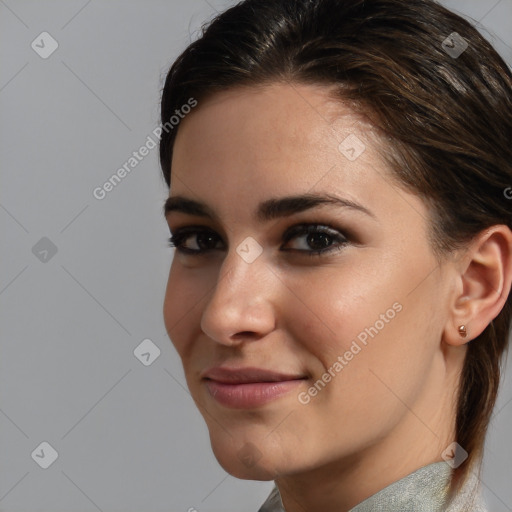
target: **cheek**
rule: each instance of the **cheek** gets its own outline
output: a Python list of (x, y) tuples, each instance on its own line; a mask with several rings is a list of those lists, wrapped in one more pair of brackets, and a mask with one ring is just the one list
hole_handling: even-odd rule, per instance
[(168, 334), (179, 355), (183, 358), (189, 345), (189, 341), (199, 323), (200, 308), (202, 303), (201, 299), (205, 292), (205, 290), (194, 285), (193, 280), (182, 271), (178, 269), (174, 261), (173, 262), (170, 269), (163, 306), (163, 311), (164, 323)]
[[(414, 391), (428, 371), (428, 365), (434, 348), (425, 331), (425, 303), (432, 300), (427, 289), (419, 289), (411, 293), (414, 287), (428, 272), (422, 272), (423, 265), (413, 265), (397, 258), (389, 258), (388, 263), (378, 258), (359, 259), (346, 266), (324, 268), (311, 279), (296, 279), (290, 286), (302, 300), (302, 305), (292, 311), (300, 301), (291, 302), (287, 317), (296, 319), (291, 328), (293, 337), (308, 352), (308, 369), (312, 374), (313, 380), (319, 379), (327, 372), (336, 376), (330, 379), (324, 399), (342, 387), (344, 396), (357, 398), (369, 393), (376, 399), (382, 394), (391, 395), (384, 382), (396, 390), (407, 389)], [(424, 268), (430, 268), (427, 261)]]
[(378, 333), (384, 332), (398, 316), (399, 305), (392, 305), (401, 301), (400, 283), (395, 273), (383, 268), (381, 262), (370, 260), (365, 264), (361, 258), (357, 263), (353, 257), (347, 263), (318, 269), (310, 276), (294, 276), (288, 283), (298, 300), (288, 301), (289, 307), (287, 317), (296, 319), (293, 323), (294, 337), (302, 343), (325, 365), (331, 365), (337, 357), (351, 348), (352, 341), (358, 340), (361, 346), (375, 335), (375, 323)]

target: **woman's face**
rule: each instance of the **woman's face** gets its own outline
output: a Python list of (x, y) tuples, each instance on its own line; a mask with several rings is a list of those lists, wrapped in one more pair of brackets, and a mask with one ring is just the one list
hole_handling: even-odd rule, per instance
[(366, 457), (388, 457), (388, 463), (438, 442), (439, 397), (444, 396), (445, 365), (441, 343), (449, 293), (445, 265), (438, 265), (427, 239), (427, 208), (421, 199), (395, 186), (366, 126), (344, 105), (330, 100), (324, 86), (274, 84), (263, 87), (225, 91), (202, 103), (182, 121), (173, 150), (171, 199), (179, 196), (201, 204), (201, 208), (187, 208), (183, 202), (169, 204), (167, 219), (172, 233), (181, 236), (177, 243), (193, 254), (176, 250), (171, 266), (164, 307), (166, 329), (181, 358), (190, 392), (209, 428), (213, 450), (222, 467), (237, 477), (264, 480), (310, 470), (342, 460), (359, 463)]

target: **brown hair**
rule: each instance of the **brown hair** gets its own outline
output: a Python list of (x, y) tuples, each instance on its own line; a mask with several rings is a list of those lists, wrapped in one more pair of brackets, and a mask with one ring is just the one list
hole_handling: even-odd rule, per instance
[[(188, 46), (169, 69), (162, 95), (161, 116), (164, 124), (192, 95), (199, 103), (219, 91), (238, 86), (250, 86), (279, 81), (333, 85), (340, 100), (348, 100), (369, 118), (388, 143), (390, 150), (386, 156), (399, 183), (425, 200), (430, 207), (432, 246), (438, 257), (467, 244), (478, 232), (496, 224), (505, 224), (512, 228), (511, 201), (505, 192), (512, 184), (512, 73), (498, 54), (470, 23), (431, 0), (246, 0), (229, 9), (204, 26), (200, 38)], [(459, 386), (456, 422), (456, 440), (469, 454), (467, 461), (455, 471), (458, 477), (465, 477), (473, 463), (480, 461), (487, 428), (498, 391), (501, 359), (507, 345), (512, 313), (511, 294), (505, 306), (480, 336), (469, 343)], [(160, 161), (166, 183), (170, 187), (172, 154), (177, 129), (163, 131), (160, 146)], [(448, 54), (453, 42), (469, 45), (460, 55)]]

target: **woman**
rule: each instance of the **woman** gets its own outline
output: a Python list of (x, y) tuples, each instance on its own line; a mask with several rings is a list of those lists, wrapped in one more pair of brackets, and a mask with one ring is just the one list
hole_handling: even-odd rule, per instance
[(276, 486), (260, 511), (482, 511), (479, 476), (484, 438), (498, 389), (500, 359), (506, 347), (511, 318), (512, 249), (511, 181), (512, 177), (512, 75), (506, 64), (469, 23), (430, 0), (247, 0), (219, 15), (178, 58), (168, 73), (162, 97), (161, 167), (171, 193), (164, 208), (175, 248), (164, 305), (165, 326), (181, 358), (190, 391), (207, 424), (214, 454), (224, 469), (240, 479), (274, 480)]

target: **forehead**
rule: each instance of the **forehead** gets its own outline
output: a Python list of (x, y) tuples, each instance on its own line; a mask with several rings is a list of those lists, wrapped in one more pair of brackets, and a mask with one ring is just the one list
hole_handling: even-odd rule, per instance
[(260, 87), (235, 89), (216, 94), (196, 107), (180, 124), (174, 147), (171, 177), (171, 195), (185, 196), (207, 204), (224, 216), (255, 218), (258, 205), (270, 198), (292, 196), (308, 193), (332, 193), (363, 205), (395, 209), (397, 196), (388, 168), (377, 149), (375, 133), (367, 123), (344, 103), (333, 98), (331, 89), (324, 86), (280, 83)]
[(324, 86), (297, 84), (278, 83), (264, 86), (237, 88), (218, 93), (198, 105), (180, 124), (174, 146), (172, 166), (172, 174), (200, 175), (210, 183), (214, 177), (219, 181), (223, 170), (229, 170), (230, 179), (242, 183), (255, 173), (259, 173), (259, 181), (272, 178), (272, 184), (277, 187), (281, 177), (288, 187), (293, 180), (309, 182), (308, 176), (314, 179), (319, 173), (325, 174), (332, 167), (340, 163), (340, 144), (348, 138), (356, 142), (358, 151), (368, 145), (371, 128), (343, 103), (333, 99), (331, 89)]
[(175, 145), (191, 131), (198, 137), (205, 135), (201, 142), (208, 144), (209, 140), (215, 139), (228, 135), (234, 137), (228, 141), (234, 144), (242, 138), (246, 142), (252, 138), (256, 142), (264, 140), (267, 144), (275, 142), (272, 146), (282, 146), (293, 140), (310, 142), (313, 137), (321, 134), (323, 139), (330, 132), (340, 137), (357, 132), (369, 132), (373, 129), (343, 101), (334, 96), (335, 91), (332, 86), (281, 82), (254, 86), (236, 87), (217, 93), (203, 101), (199, 101), (198, 106), (180, 124)]

